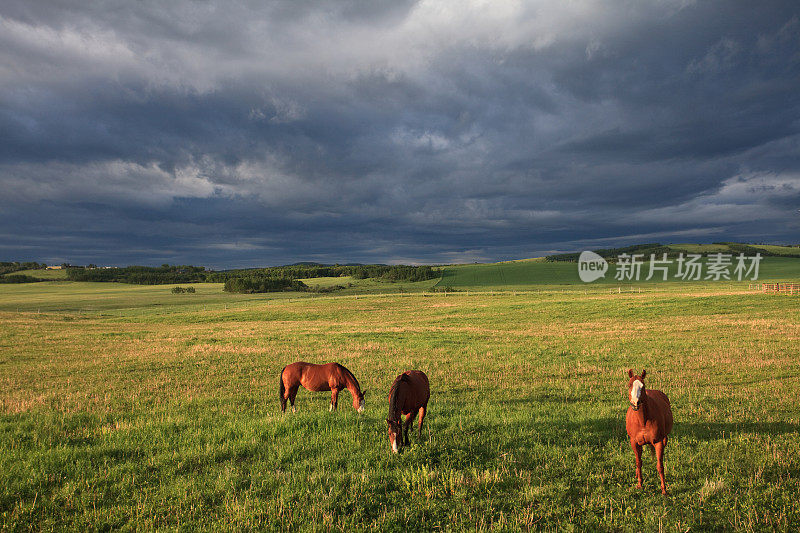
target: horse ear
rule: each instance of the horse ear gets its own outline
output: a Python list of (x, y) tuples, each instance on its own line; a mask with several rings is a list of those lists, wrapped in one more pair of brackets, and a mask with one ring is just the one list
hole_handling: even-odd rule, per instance
[(640, 375), (642, 379), (644, 379), (646, 375), (646, 370), (642, 370), (642, 371)]
[(629, 378), (633, 377), (634, 376), (634, 372), (631, 368), (630, 370), (629, 368), (628, 373)]

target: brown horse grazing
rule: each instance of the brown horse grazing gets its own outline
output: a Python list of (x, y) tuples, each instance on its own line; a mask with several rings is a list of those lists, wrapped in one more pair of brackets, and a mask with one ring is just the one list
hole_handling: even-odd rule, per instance
[[(389, 401), (389, 415), (387, 419), (389, 439), (393, 452), (397, 454), (403, 445), (409, 445), (408, 431), (415, 418), (419, 413), (418, 431), (420, 440), (422, 436), (422, 427), (430, 395), (429, 383), (426, 375), (422, 371), (411, 370), (401, 374), (395, 379), (390, 388)], [(402, 423), (401, 415), (406, 415), (405, 428)]]
[(331, 402), (328, 410), (332, 411), (337, 408), (339, 392), (345, 388), (349, 390), (353, 398), (353, 408), (362, 413), (366, 404), (364, 398), (366, 391), (361, 391), (359, 383), (353, 374), (343, 366), (337, 363), (331, 363), (319, 365), (303, 362), (295, 362), (285, 367), (281, 372), (279, 380), (279, 386), (281, 411), (285, 412), (287, 398), (290, 402), (292, 411), (295, 412), (295, 398), (300, 385), (311, 391), (331, 391)]
[(646, 390), (644, 385), (645, 369), (637, 376), (633, 370), (629, 368), (628, 373), (629, 380), (628, 387), (629, 406), (626, 416), (626, 427), (630, 440), (630, 444), (635, 455), (637, 484), (637, 488), (642, 488), (643, 481), (641, 468), (642, 464), (641, 455), (643, 445), (647, 444), (654, 449), (657, 462), (657, 470), (659, 474), (662, 494), (666, 494), (666, 487), (663, 463), (664, 450), (673, 425), (673, 417), (669, 400), (665, 394), (658, 390)]

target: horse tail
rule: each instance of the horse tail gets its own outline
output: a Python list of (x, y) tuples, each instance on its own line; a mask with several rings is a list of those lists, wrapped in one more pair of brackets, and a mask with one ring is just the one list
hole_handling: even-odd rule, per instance
[(281, 371), (279, 375), (279, 390), (280, 400), (281, 412), (285, 412), (286, 407), (286, 403), (285, 392), (286, 391), (284, 382), (283, 377), (283, 373), (286, 367), (284, 367)]

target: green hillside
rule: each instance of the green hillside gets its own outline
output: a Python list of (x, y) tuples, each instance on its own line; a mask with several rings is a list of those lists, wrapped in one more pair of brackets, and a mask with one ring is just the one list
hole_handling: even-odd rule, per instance
[(63, 269), (57, 270), (35, 269), (37, 270), (24, 270), (11, 273), (14, 275), (25, 275), (41, 279), (52, 280), (67, 280), (67, 271)]
[[(443, 269), (442, 276), (436, 287), (468, 288), (515, 287), (522, 288), (534, 286), (552, 285), (583, 284), (578, 275), (578, 265), (574, 262), (551, 262), (540, 260), (530, 260), (498, 263), (448, 266)], [(763, 257), (760, 264), (758, 281), (800, 281), (800, 259), (784, 257)], [(609, 285), (630, 284), (630, 281), (621, 282), (615, 279), (617, 266), (611, 263), (605, 277), (587, 285)], [(648, 282), (644, 279), (649, 272), (649, 263), (644, 263), (641, 269), (642, 274), (637, 283), (664, 282), (657, 279)], [(674, 277), (678, 265), (674, 261), (669, 268), (668, 282), (683, 281)], [(703, 277), (705, 277), (707, 259), (704, 260)]]
[(755, 248), (761, 249), (773, 254), (778, 255), (800, 255), (800, 247), (795, 246), (789, 247), (785, 246), (765, 245), (751, 245)]
[(749, 255), (753, 251), (759, 252), (763, 255), (788, 256), (800, 257), (800, 246), (789, 246), (731, 243), (697, 244), (686, 243), (682, 244), (670, 244), (666, 246), (676, 252), (697, 253), (731, 253), (736, 254), (743, 252)]
[[(753, 256), (758, 253), (762, 256), (780, 256), (800, 258), (800, 245), (788, 246), (752, 244), (729, 242), (719, 242), (710, 244), (685, 243), (681, 244), (670, 244), (650, 243), (603, 249), (592, 250), (603, 258), (615, 258), (623, 254), (641, 254), (645, 257), (650, 257), (651, 254), (661, 258), (665, 253), (670, 257), (676, 257), (680, 254), (694, 254), (727, 253), (735, 255), (742, 253), (748, 256)], [(543, 259), (549, 261), (574, 262), (578, 260), (579, 252), (571, 252), (549, 255)]]

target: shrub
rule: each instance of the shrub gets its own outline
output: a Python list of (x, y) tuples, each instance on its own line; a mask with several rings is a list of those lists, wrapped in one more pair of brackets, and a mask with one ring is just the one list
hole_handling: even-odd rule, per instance
[(194, 294), (196, 291), (194, 287), (189, 287), (185, 288), (176, 286), (171, 289), (171, 292), (174, 294), (189, 293)]

